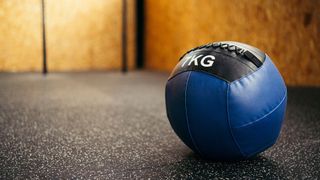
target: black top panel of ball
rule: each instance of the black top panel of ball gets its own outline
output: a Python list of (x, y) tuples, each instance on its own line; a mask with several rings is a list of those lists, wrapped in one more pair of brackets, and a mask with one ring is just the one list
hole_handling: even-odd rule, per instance
[(189, 51), (181, 57), (179, 62), (174, 69), (169, 78), (170, 79), (176, 75), (182, 72), (189, 71), (200, 71), (211, 74), (227, 81), (231, 82), (257, 70), (264, 62), (266, 57), (265, 53), (258, 49), (252, 46), (245, 44), (237, 42), (227, 41), (222, 41), (224, 42), (219, 42), (207, 44), (193, 49)]

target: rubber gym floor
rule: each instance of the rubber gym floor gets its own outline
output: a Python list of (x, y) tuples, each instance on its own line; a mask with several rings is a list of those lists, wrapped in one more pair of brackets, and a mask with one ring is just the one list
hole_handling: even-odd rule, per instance
[(80, 178), (87, 179), (223, 179), (261, 179), (267, 177), (271, 179), (320, 179), (320, 88), (289, 87), (287, 112), (280, 137), (274, 146), (256, 157), (249, 160), (234, 162), (218, 162), (201, 159), (180, 141), (171, 128), (166, 116), (164, 96), (164, 89), (168, 74), (140, 71), (123, 74), (118, 72), (74, 73), (51, 73), (46, 76), (34, 73), (11, 74), (7, 73), (0, 73), (0, 179), (76, 179)]

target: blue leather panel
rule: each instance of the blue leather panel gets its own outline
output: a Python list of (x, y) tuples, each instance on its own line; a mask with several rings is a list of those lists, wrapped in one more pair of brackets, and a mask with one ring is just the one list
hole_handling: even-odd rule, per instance
[(188, 83), (186, 96), (187, 96), (186, 106), (188, 118), (188, 124), (190, 128), (190, 132), (197, 149), (205, 157), (216, 159), (233, 159), (242, 157), (238, 147), (234, 142), (227, 118), (226, 103), (228, 83), (214, 76), (199, 72), (192, 71)]
[(185, 72), (176, 76), (172, 79), (167, 82), (166, 89), (166, 95), (165, 93), (167, 115), (171, 125), (175, 132), (184, 143), (193, 150), (197, 152), (194, 146), (193, 145), (191, 138), (189, 134), (188, 129), (186, 118), (185, 103), (185, 90), (187, 82), (188, 77), (191, 72)]
[(228, 110), (229, 118), (233, 132), (233, 134), (243, 153), (247, 156), (268, 148), (264, 146), (271, 146), (275, 141), (278, 136), (281, 126), (286, 105), (286, 87), (280, 74), (268, 56), (266, 56), (266, 60), (259, 70), (251, 74), (233, 82), (230, 84), (228, 100)]
[(232, 128), (233, 133), (237, 142), (241, 148), (242, 153), (246, 156), (249, 157), (256, 154), (261, 152), (275, 143), (279, 135), (281, 127), (285, 112), (286, 104), (286, 96), (277, 107), (272, 111), (260, 119), (255, 122), (245, 126), (234, 128)]
[(237, 127), (249, 124), (264, 116), (280, 104), (281, 100), (286, 96), (286, 87), (282, 78), (280, 74), (268, 56), (266, 56), (266, 60), (259, 70), (238, 80), (234, 81), (230, 84), (229, 97), (228, 101), (229, 113), (230, 122), (232, 127)]
[(286, 87), (280, 74), (267, 55), (262, 66), (256, 71), (230, 83), (210, 74), (196, 71), (187, 71), (176, 75), (169, 80), (166, 87), (166, 100), (167, 114), (172, 127), (176, 133), (187, 146), (204, 157), (214, 159), (237, 159), (252, 156), (264, 150), (274, 144), (279, 134), (284, 116), (286, 107)]

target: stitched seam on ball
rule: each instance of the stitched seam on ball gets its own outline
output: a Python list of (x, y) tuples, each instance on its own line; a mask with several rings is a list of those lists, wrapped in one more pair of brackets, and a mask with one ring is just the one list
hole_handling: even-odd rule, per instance
[(246, 156), (245, 155), (242, 151), (240, 146), (236, 140), (232, 130), (230, 121), (229, 116), (229, 92), (230, 84), (227, 84), (226, 99), (226, 108), (227, 116), (227, 120), (229, 131), (232, 137), (232, 138), (238, 149), (242, 155), (242, 156)]
[[(179, 62), (180, 61), (187, 55), (191, 53), (194, 53), (196, 51), (202, 50), (204, 49), (208, 51), (210, 51), (209, 48), (214, 49), (216, 49), (210, 46), (211, 47), (204, 47), (209, 44), (211, 43), (209, 43), (205, 45), (202, 45), (203, 47), (200, 46), (193, 49), (192, 49), (184, 54), (179, 58)], [(226, 56), (233, 58), (234, 58), (238, 61), (252, 70), (255, 71), (255, 70), (251, 68), (248, 64), (244, 63), (238, 56), (235, 57), (229, 54), (224, 53), (216, 51), (213, 52)], [(254, 65), (256, 65), (253, 62), (249, 61), (250, 62)], [(265, 52), (264, 54), (266, 55)], [(262, 64), (264, 63), (263, 61)], [(199, 48), (200, 47), (202, 48)]]
[(187, 92), (189, 80), (190, 77), (192, 72), (190, 72), (187, 79), (186, 83), (185, 92), (185, 113), (187, 126), (189, 134), (190, 137), (193, 144), (195, 148), (201, 156), (202, 155), (203, 155), (197, 146), (194, 139), (193, 138), (189, 125), (189, 121), (187, 108)]
[(168, 79), (168, 81), (169, 81), (175, 77), (176, 76), (182, 73), (191, 71), (192, 73), (192, 71), (197, 72), (202, 72), (214, 77), (215, 77), (227, 82), (227, 83), (232, 84), (236, 82), (240, 81), (240, 80), (250, 76), (263, 68), (265, 64), (267, 56), (270, 60), (270, 57), (266, 54), (265, 53), (266, 57), (265, 55), (265, 60), (263, 64), (257, 69), (256, 70), (245, 75), (238, 79), (231, 81), (229, 81), (221, 77), (214, 74), (211, 74), (205, 71), (197, 70), (186, 70), (178, 73)]
[[(216, 53), (222, 55), (227, 56), (231, 58), (236, 60), (237, 61), (241, 63), (245, 66), (246, 66), (253, 71), (256, 71), (254, 69), (242, 61), (241, 58), (232, 56), (221, 52), (213, 51)], [(255, 67), (254, 62), (253, 64), (250, 60), (249, 62), (251, 62)]]
[(266, 54), (265, 53), (266, 57), (265, 55), (265, 61), (264, 62), (256, 71), (249, 73), (246, 75), (238, 79), (231, 82), (229, 83), (232, 84), (233, 84), (240, 81), (245, 78), (249, 78), (248, 77), (253, 75), (255, 73), (263, 69), (261, 68), (264, 68), (266, 63), (267, 57), (270, 59), (268, 60), (271, 61), (270, 57)]
[(182, 71), (176, 74), (167, 80), (169, 81), (171, 80), (178, 75), (183, 73), (186, 72), (200, 72), (205, 73), (205, 74), (210, 76), (215, 77), (224, 81), (228, 83), (234, 82), (232, 80), (231, 82), (225, 79), (214, 74), (212, 74), (208, 72), (201, 70), (185, 70), (183, 71)]
[(251, 125), (263, 119), (267, 116), (274, 112), (284, 101), (286, 98), (287, 93), (285, 91), (285, 95), (284, 96), (278, 105), (275, 107), (269, 112), (265, 114), (261, 117), (255, 120), (245, 124), (241, 125), (242, 126), (232, 127), (235, 129), (240, 128)]

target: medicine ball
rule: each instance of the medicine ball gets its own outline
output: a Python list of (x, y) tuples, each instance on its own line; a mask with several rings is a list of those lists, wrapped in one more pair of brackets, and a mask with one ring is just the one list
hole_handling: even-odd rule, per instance
[(184, 54), (172, 72), (167, 82), (165, 95), (167, 116), (174, 131), (187, 146), (204, 158), (226, 160), (242, 159), (251, 157), (265, 150), (273, 145), (276, 141), (279, 135), (286, 110), (287, 94), (285, 83), (279, 72), (268, 55), (256, 48), (249, 45), (237, 42), (226, 41), (207, 44), (193, 49)]

